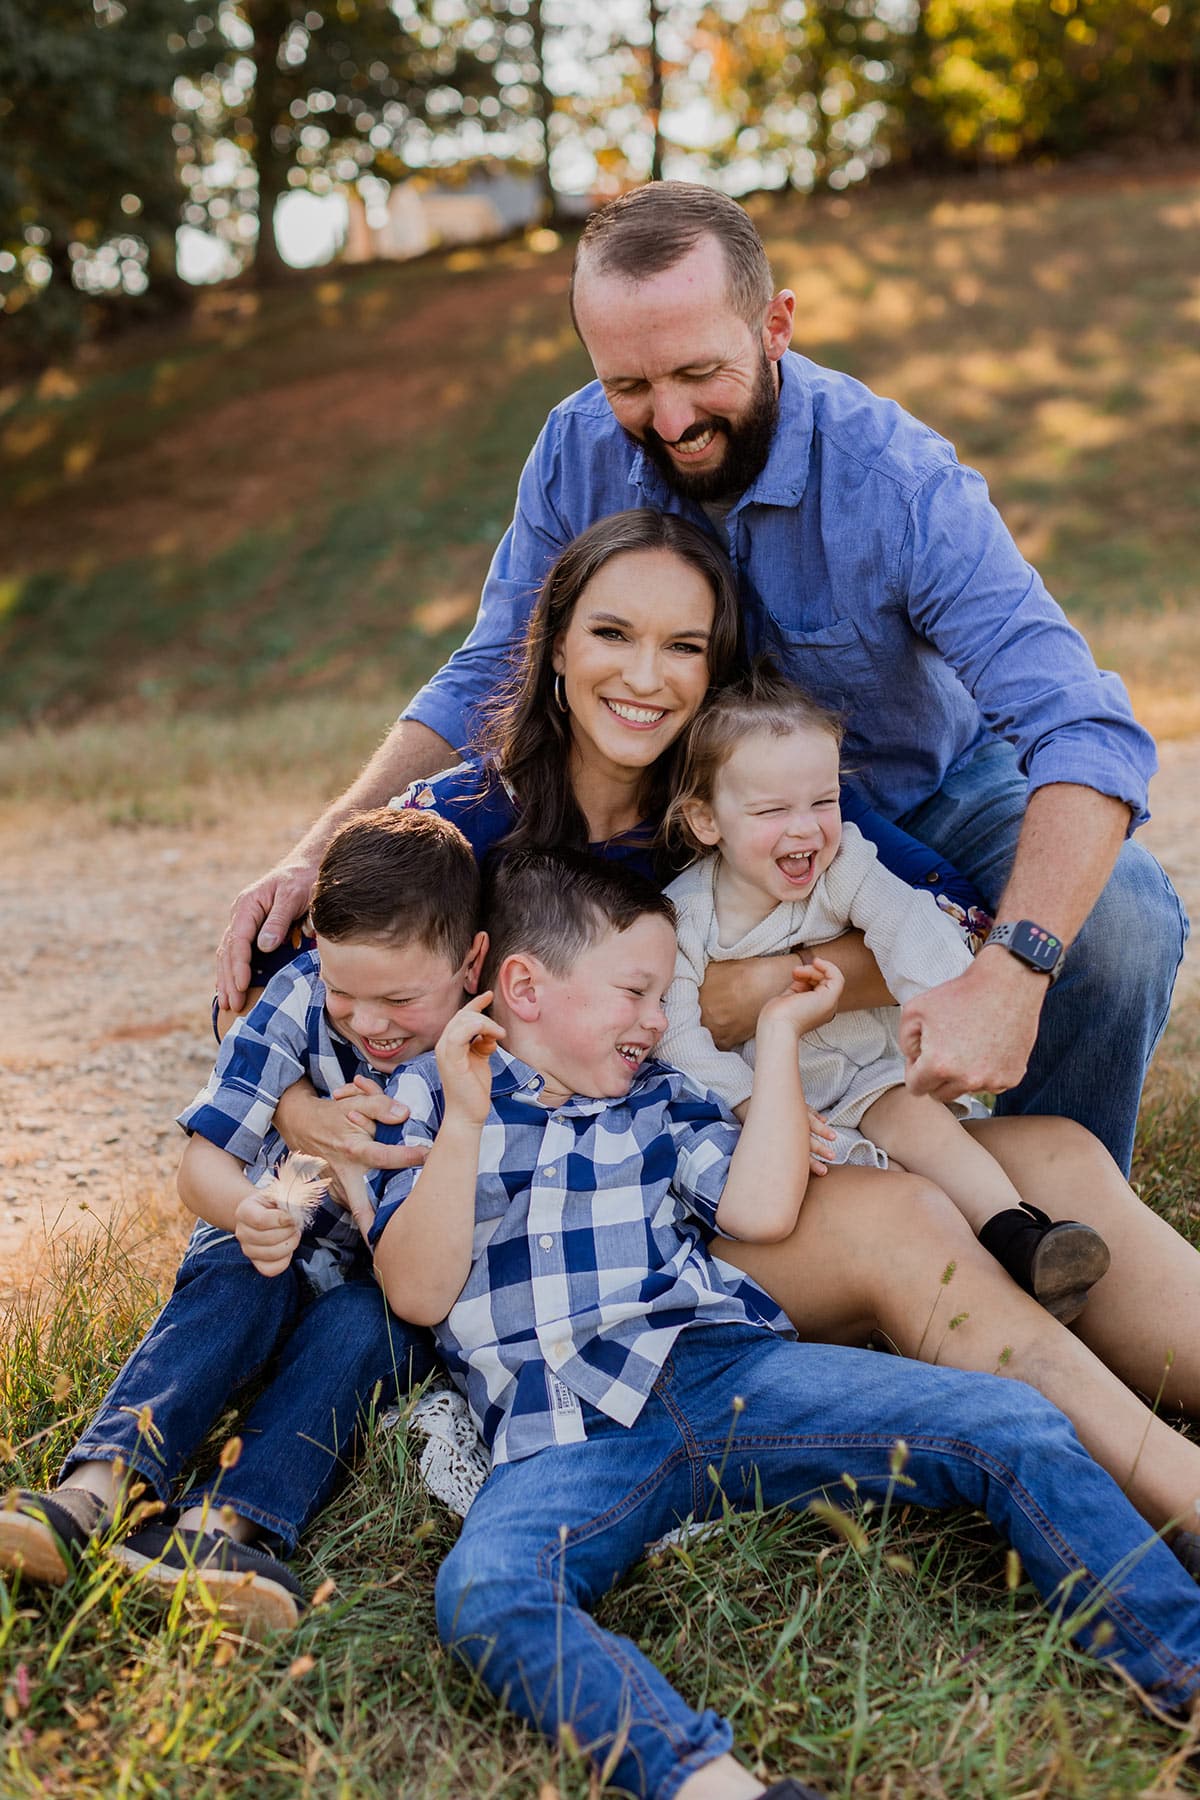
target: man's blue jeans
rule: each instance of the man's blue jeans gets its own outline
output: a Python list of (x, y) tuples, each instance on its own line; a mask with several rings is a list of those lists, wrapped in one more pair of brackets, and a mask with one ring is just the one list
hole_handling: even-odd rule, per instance
[(732, 1729), (719, 1715), (693, 1711), (632, 1642), (598, 1627), (589, 1610), (656, 1539), (685, 1519), (720, 1511), (709, 1470), (719, 1470), (721, 1493), (735, 1509), (785, 1505), (799, 1510), (823, 1490), (848, 1505), (847, 1473), (863, 1500), (887, 1495), (899, 1438), (907, 1448), (896, 1501), (938, 1509), (965, 1503), (986, 1513), (1046, 1598), (1070, 1581), (1062, 1603), (1067, 1620), (1088, 1611), (1074, 1632), (1169, 1707), (1181, 1707), (1200, 1686), (1200, 1590), (1108, 1476), (1084, 1451), (1066, 1417), (1034, 1390), (1015, 1380), (930, 1366), (854, 1349), (789, 1342), (748, 1325), (685, 1327), (637, 1424), (625, 1429), (588, 1408), (586, 1443), (555, 1447), (492, 1471), (437, 1579), (438, 1631), (514, 1709), (553, 1740), (565, 1722), (599, 1765), (613, 1757), (607, 1780), (630, 1793), (669, 1800), (688, 1775), (731, 1748)]
[(208, 1475), (187, 1497), (197, 1505), (209, 1494), (261, 1528), (285, 1555), (292, 1553), (307, 1522), (326, 1504), (353, 1460), (360, 1420), (377, 1392), (383, 1408), (431, 1371), (436, 1359), (430, 1335), (392, 1316), (364, 1261), (364, 1276), (315, 1296), (302, 1272), (292, 1268), (272, 1279), (259, 1275), (231, 1236), (203, 1223), (194, 1230), (166, 1307), (126, 1363), (63, 1469), (61, 1480), (81, 1461), (122, 1461), (142, 1477), (159, 1500), (169, 1504), (190, 1460), (239, 1388), (269, 1367), (269, 1379), (237, 1431), (243, 1446), (235, 1467)]
[[(1076, 1120), (1098, 1136), (1127, 1175), (1131, 1164), (1141, 1092), (1149, 1062), (1167, 1021), (1174, 982), (1188, 934), (1188, 922), (1175, 892), (1157, 861), (1131, 839), (1122, 848), (1114, 871), (1068, 954), (1062, 975), (1046, 999), (1035, 1049), (1023, 1082), (997, 1099), (997, 1114), (1061, 1115)], [(996, 906), (1010, 871), (1029, 793), (1012, 746), (999, 742), (982, 748), (964, 767), (947, 777), (938, 792), (896, 823), (950, 858), (977, 885), (991, 909)]]

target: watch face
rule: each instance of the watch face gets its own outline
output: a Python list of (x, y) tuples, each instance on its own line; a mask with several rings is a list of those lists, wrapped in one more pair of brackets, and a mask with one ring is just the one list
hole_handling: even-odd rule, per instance
[(1029, 921), (1021, 921), (1014, 927), (1009, 946), (1012, 951), (1038, 969), (1050, 974), (1054, 971), (1063, 952), (1062, 940)]

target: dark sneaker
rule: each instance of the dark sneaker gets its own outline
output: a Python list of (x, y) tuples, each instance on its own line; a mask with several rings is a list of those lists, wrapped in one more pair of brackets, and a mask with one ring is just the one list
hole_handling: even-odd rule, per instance
[(66, 1486), (48, 1494), (13, 1489), (0, 1505), (0, 1569), (21, 1574), (34, 1583), (56, 1587), (64, 1585), (76, 1572), (81, 1552), (105, 1521), (105, 1507), (99, 1498), (82, 1488)]
[(243, 1545), (222, 1532), (181, 1531), (176, 1526), (159, 1522), (143, 1527), (112, 1546), (112, 1555), (169, 1598), (182, 1582), (205, 1588), (215, 1602), (220, 1616), (239, 1627), (249, 1637), (258, 1638), (268, 1631), (288, 1630), (296, 1624), (306, 1604), (302, 1587), (284, 1564), (262, 1547)]
[(1005, 1210), (988, 1220), (978, 1235), (980, 1244), (1004, 1267), (1013, 1279), (1062, 1323), (1070, 1323), (1082, 1313), (1091, 1287), (1107, 1272), (1111, 1255), (1102, 1237), (1088, 1225), (1071, 1221), (1053, 1222), (1048, 1215), (1024, 1201), (1020, 1208)]
[(793, 1778), (786, 1778), (775, 1783), (765, 1790), (761, 1800), (826, 1800), (821, 1792)]

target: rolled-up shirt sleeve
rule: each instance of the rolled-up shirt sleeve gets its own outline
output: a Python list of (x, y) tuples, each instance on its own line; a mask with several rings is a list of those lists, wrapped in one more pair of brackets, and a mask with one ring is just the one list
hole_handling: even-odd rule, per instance
[(1127, 691), (1115, 673), (1098, 669), (1084, 638), (1072, 627), (1032, 566), (1024, 560), (988, 496), (986, 483), (976, 471), (955, 464), (930, 474), (913, 496), (894, 580), (895, 592), (917, 631), (935, 646), (970, 692), (990, 728), (1015, 746), (1031, 792), (1052, 782), (1089, 786), (1130, 806), (1130, 831), (1147, 818), (1147, 784), (1157, 765), (1152, 737), (1135, 721)]
[(522, 471), (514, 517), (493, 558), (485, 583), (475, 624), (463, 644), (419, 692), (399, 716), (424, 724), (462, 752), (469, 745), (479, 703), (496, 692), (511, 671), (542, 581), (561, 549), (575, 535), (558, 508), (562, 486), (561, 417), (557, 409), (547, 421)]

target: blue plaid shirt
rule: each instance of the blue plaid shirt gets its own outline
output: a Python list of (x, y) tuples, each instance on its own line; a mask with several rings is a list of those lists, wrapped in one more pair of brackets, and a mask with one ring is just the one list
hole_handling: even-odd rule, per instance
[[(624, 1100), (574, 1098), (551, 1110), (538, 1103), (543, 1077), (501, 1048), (493, 1054), (492, 1108), (481, 1137), (472, 1266), (465, 1287), (434, 1336), (495, 1463), (518, 1460), (548, 1446), (584, 1440), (590, 1407), (627, 1426), (635, 1422), (680, 1330), (689, 1325), (737, 1321), (790, 1332), (783, 1312), (739, 1271), (722, 1272), (706, 1248), (739, 1130), (720, 1100), (665, 1063), (643, 1063)], [(445, 1110), (433, 1054), (417, 1059), (391, 1078), (388, 1090), (411, 1110), (405, 1126), (379, 1129), (385, 1140), (432, 1145)], [(419, 1168), (371, 1177), (377, 1203), (373, 1245), (421, 1177)]]
[[(244, 1162), (251, 1182), (281, 1162), (288, 1149), (273, 1122), (280, 1095), (304, 1075), (323, 1097), (363, 1073), (382, 1087), (384, 1078), (331, 1026), (325, 1012), (325, 992), (315, 951), (306, 951), (273, 976), (252, 1011), (237, 1020), (221, 1044), (212, 1075), (177, 1121), (190, 1134), (196, 1133)], [(361, 1271), (369, 1268), (360, 1233), (347, 1213), (326, 1199), (308, 1225), (293, 1259), (318, 1292), (341, 1283), (357, 1263)]]

